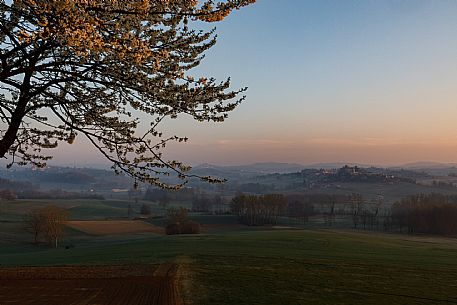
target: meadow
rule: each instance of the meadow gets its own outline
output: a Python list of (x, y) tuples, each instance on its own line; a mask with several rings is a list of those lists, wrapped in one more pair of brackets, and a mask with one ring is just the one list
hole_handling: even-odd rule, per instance
[[(221, 215), (192, 215), (191, 218), (203, 224), (201, 235), (166, 236), (142, 223), (133, 224), (125, 218), (128, 201), (116, 200), (100, 200), (30, 201), (3, 203), (0, 218), (0, 267), (21, 266), (113, 265), (176, 263), (180, 266), (183, 298), (199, 305), (214, 304), (285, 304), (457, 304), (457, 239), (428, 236), (414, 236), (357, 231), (345, 229), (320, 229), (312, 224), (306, 229), (290, 228), (286, 226), (276, 227), (249, 227), (236, 224), (236, 217)], [(23, 228), (21, 222), (24, 213), (32, 207), (41, 206), (51, 203), (69, 209), (73, 226), (68, 228), (60, 249), (52, 249), (44, 245), (34, 246), (31, 237)], [(163, 226), (165, 222), (163, 218), (156, 217), (150, 221), (153, 228)], [(111, 225), (102, 232), (94, 232), (98, 225), (105, 222)], [(153, 205), (153, 214), (163, 213), (158, 206)], [(139, 210), (140, 202), (133, 209)]]
[(31, 248), (20, 245), (12, 245), (0, 248), (0, 265), (5, 266), (32, 265), (36, 266), (63, 265), (81, 265), (157, 263), (171, 261), (180, 263), (185, 273), (186, 289), (183, 289), (184, 298), (196, 304), (398, 304), (426, 304), (457, 303), (457, 241), (453, 239), (429, 237), (410, 237), (402, 235), (322, 230), (249, 230), (192, 236), (166, 236), (154, 234), (147, 234), (97, 237), (79, 240), (74, 248), (66, 249)]

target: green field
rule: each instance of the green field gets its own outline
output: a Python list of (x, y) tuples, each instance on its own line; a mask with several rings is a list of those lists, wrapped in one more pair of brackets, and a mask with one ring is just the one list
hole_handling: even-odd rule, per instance
[[(0, 216), (0, 266), (41, 265), (152, 263), (177, 260), (182, 263), (187, 288), (184, 296), (199, 305), (214, 304), (220, 305), (229, 304), (408, 304), (457, 304), (457, 239), (394, 234), (366, 233), (344, 230), (318, 230), (315, 225), (308, 224), (306, 229), (278, 229), (238, 226), (234, 216), (190, 214), (191, 218), (210, 228), (203, 231), (212, 233), (189, 236), (162, 236), (154, 234), (91, 236), (77, 230), (68, 229), (59, 249), (51, 249), (45, 245), (35, 246), (31, 244), (32, 236), (25, 231), (21, 222), (25, 212), (31, 208), (51, 204), (59, 205), (69, 210), (72, 219), (100, 219), (125, 217), (128, 200), (67, 200), (63, 201), (21, 200), (2, 204)], [(164, 218), (153, 218), (151, 222), (160, 226), (165, 224)], [(153, 204), (153, 214), (160, 215), (164, 210)], [(139, 210), (141, 202), (133, 206), (135, 210)]]
[(171, 236), (141, 235), (126, 237), (110, 237), (81, 240), (71, 249), (50, 249), (19, 245), (0, 246), (0, 265), (117, 264), (121, 263), (142, 262), (152, 263), (177, 259), (185, 262), (186, 278), (190, 284), (190, 294), (186, 298), (192, 298), (195, 304), (402, 304), (457, 304), (457, 241), (452, 239), (352, 232), (293, 230), (258, 230), (232, 233), (192, 236)]

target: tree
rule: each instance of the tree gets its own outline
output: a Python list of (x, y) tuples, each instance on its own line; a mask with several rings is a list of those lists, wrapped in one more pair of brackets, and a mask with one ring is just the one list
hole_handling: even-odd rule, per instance
[(17, 199), (17, 196), (12, 190), (8, 189), (2, 189), (4, 190), (0, 190), (0, 200), (4, 200), (9, 201)]
[(34, 235), (34, 242), (38, 243), (40, 236), (43, 236), (49, 244), (54, 246), (56, 249), (58, 246), (58, 241), (62, 236), (64, 232), (65, 223), (68, 218), (68, 212), (61, 208), (54, 206), (50, 205), (45, 207), (33, 209), (26, 215), (24, 220), (26, 229)]
[(165, 196), (160, 199), (158, 203), (162, 208), (166, 208), (170, 202), (170, 198), (167, 194), (166, 192), (165, 195)]
[(54, 245), (56, 249), (58, 246), (58, 241), (62, 236), (64, 232), (65, 223), (68, 219), (68, 212), (61, 208), (54, 206), (50, 205), (43, 208), (41, 211), (44, 223), (43, 225), (44, 229), (44, 234), (46, 239), (50, 245)]
[(188, 212), (186, 208), (181, 207), (179, 208), (171, 208), (167, 210), (167, 220), (168, 224), (175, 224), (180, 225), (186, 223), (188, 220)]
[(328, 206), (327, 210), (324, 213), (324, 220), (327, 226), (331, 226), (334, 224), (335, 220), (335, 213), (336, 197), (333, 195), (329, 195), (326, 201), (327, 203), (326, 205)]
[(130, 201), (129, 201), (127, 209), (127, 215), (128, 213), (127, 217), (130, 218), (133, 214), (133, 209)]
[(206, 212), (208, 213), (213, 211), (213, 202), (206, 193), (202, 192), (199, 194), (195, 194), (193, 198), (192, 199), (192, 211), (197, 212)]
[(350, 197), (351, 205), (351, 210), (352, 218), (354, 229), (357, 229), (357, 227), (360, 222), (362, 213), (363, 213), (364, 207), (364, 201), (362, 195), (357, 193), (352, 193)]
[(309, 220), (309, 217), (314, 214), (314, 206), (311, 202), (310, 196), (300, 195), (289, 195), (287, 199), (288, 199), (287, 209), (287, 213), (289, 217), (297, 218), (301, 218), (304, 226)]
[(268, 194), (260, 196), (252, 195), (245, 195), (241, 193), (233, 198), (230, 204), (231, 212), (239, 217), (240, 222), (251, 226), (258, 225), (263, 225), (276, 224), (279, 216), (286, 210), (287, 204), (286, 198), (281, 194)]
[(152, 212), (151, 207), (149, 204), (144, 204), (143, 202), (143, 206), (142, 204), (140, 211), (140, 214), (145, 215), (151, 215)]
[(182, 207), (178, 208), (171, 208), (167, 210), (167, 225), (165, 230), (167, 235), (182, 234), (200, 234), (200, 225), (198, 222), (194, 221), (188, 219), (188, 210)]
[[(0, 142), (0, 157), (11, 156), (11, 164), (32, 164), (41, 168), (51, 157), (43, 150), (55, 148), (63, 141), (72, 144), (77, 136), (84, 136), (105, 157), (111, 161), (116, 172), (123, 172), (139, 181), (169, 188), (179, 188), (189, 176), (189, 167), (176, 160), (165, 160), (161, 150), (170, 141), (185, 142), (188, 138), (165, 134), (158, 127), (161, 122), (184, 113), (199, 121), (222, 122), (245, 97), (239, 95), (247, 89), (229, 90), (230, 79), (219, 83), (213, 78), (192, 76), (189, 71), (200, 64), (204, 52), (216, 44), (215, 30), (205, 31), (197, 30), (198, 21), (211, 22), (220, 21), (232, 11), (254, 2), (256, 0), (225, 0), (216, 4), (211, 0), (135, 0), (129, 1), (107, 0), (70, 0), (64, 1), (42, 0), (0, 0), (0, 119), (3, 125)], [(164, 183), (159, 177), (172, 174), (181, 179), (181, 184)], [(210, 177), (199, 177), (206, 181), (218, 182)]]
[(432, 234), (453, 235), (457, 234), (457, 201), (455, 197), (432, 193), (427, 195), (423, 194), (410, 196), (402, 199), (391, 206), (391, 216), (392, 222), (401, 229), (406, 226), (408, 233), (425, 233)]
[(38, 243), (39, 237), (43, 232), (44, 226), (44, 220), (43, 215), (41, 211), (41, 209), (33, 209), (27, 213), (24, 220), (26, 230), (30, 232), (34, 235), (34, 244)]

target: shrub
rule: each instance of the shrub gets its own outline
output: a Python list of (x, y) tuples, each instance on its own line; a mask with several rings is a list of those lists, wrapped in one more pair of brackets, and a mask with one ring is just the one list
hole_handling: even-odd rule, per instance
[(168, 224), (166, 227), (166, 233), (167, 235), (186, 234), (199, 234), (201, 226), (198, 222), (189, 220), (183, 224), (175, 224), (177, 223), (172, 224)]
[(181, 234), (198, 234), (200, 233), (200, 229), (201, 227), (199, 223), (195, 221), (191, 221), (191, 220), (181, 226)]
[(180, 234), (180, 225), (176, 224), (168, 224), (166, 227), (166, 234), (169, 235), (173, 235)]

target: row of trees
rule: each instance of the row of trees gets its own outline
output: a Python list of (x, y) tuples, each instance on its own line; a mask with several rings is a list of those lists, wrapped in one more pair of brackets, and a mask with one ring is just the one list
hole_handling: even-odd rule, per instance
[(382, 199), (367, 201), (359, 194), (355, 193), (349, 195), (299, 194), (286, 196), (278, 194), (260, 195), (250, 195), (240, 194), (233, 198), (231, 205), (231, 212), (239, 217), (241, 223), (249, 225), (263, 225), (276, 224), (279, 216), (286, 216), (295, 219), (300, 219), (305, 225), (311, 216), (319, 215), (324, 221), (327, 226), (332, 226), (337, 215), (346, 222), (351, 222), (354, 229), (364, 229), (394, 231), (406, 231), (410, 233), (422, 233), (448, 235), (457, 234), (457, 197), (438, 194), (416, 195), (405, 198), (395, 203), (390, 207), (384, 207)]
[(197, 212), (216, 213), (225, 213), (226, 211), (224, 201), (222, 195), (209, 195), (203, 192), (194, 195), (192, 199), (192, 211)]
[(240, 194), (233, 198), (231, 204), (231, 212), (239, 216), (241, 222), (250, 225), (276, 224), (279, 216), (285, 216), (295, 219), (300, 219), (305, 225), (311, 216), (321, 215), (328, 227), (334, 224), (336, 215), (351, 217), (354, 228), (372, 226), (378, 223), (377, 218), (379, 214), (381, 202), (374, 204), (367, 204), (360, 194), (355, 193), (350, 195), (324, 194), (295, 194), (286, 196), (281, 194), (251, 195)]
[(399, 228), (401, 231), (405, 229), (410, 233), (424, 233), (448, 235), (457, 234), (457, 204), (455, 198), (439, 194), (430, 194), (428, 195), (416, 195), (408, 197), (394, 204), (391, 209), (391, 216), (392, 225)]
[(148, 188), (145, 193), (143, 199), (145, 200), (157, 202), (163, 207), (167, 206), (170, 201), (170, 192), (166, 190), (158, 188)]
[(231, 212), (235, 214), (239, 217), (240, 222), (249, 225), (261, 225), (276, 224), (279, 216), (284, 213), (287, 207), (287, 200), (285, 196), (281, 194), (269, 194), (257, 196), (258, 195), (250, 195), (240, 194), (232, 199), (231, 206)]
[(299, 195), (292, 195), (288, 197), (287, 214), (288, 217), (299, 219), (305, 224), (309, 221), (309, 218), (317, 213), (315, 209), (311, 199), (309, 196)]
[(378, 229), (384, 215), (383, 210), (383, 202), (382, 198), (375, 199), (368, 201), (362, 197), (360, 193), (353, 193), (348, 195), (338, 194), (299, 194), (286, 196), (288, 200), (287, 217), (301, 218), (304, 224), (307, 222), (310, 216), (321, 215), (324, 221), (327, 226), (333, 226), (337, 215), (344, 218), (349, 218), (353, 228), (357, 229), (361, 228), (366, 229)]
[(68, 212), (61, 208), (54, 206), (50, 205), (45, 207), (33, 209), (25, 216), (26, 229), (34, 235), (34, 242), (37, 243), (43, 240), (56, 248), (58, 247), (58, 242), (64, 233), (65, 223), (68, 219)]

